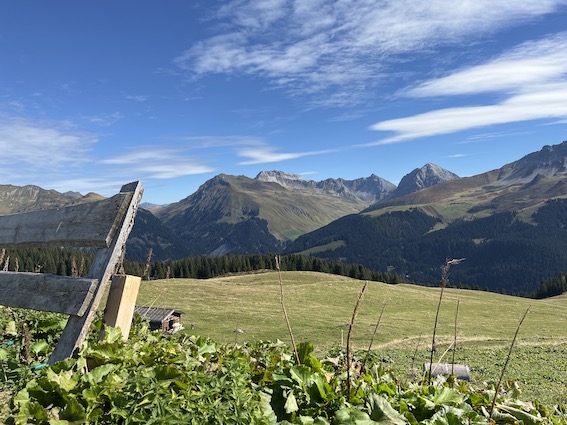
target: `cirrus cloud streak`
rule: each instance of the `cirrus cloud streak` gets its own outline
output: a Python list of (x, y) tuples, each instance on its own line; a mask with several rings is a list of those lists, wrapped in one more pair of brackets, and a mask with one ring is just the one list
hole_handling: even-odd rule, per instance
[(560, 33), (540, 40), (525, 43), (506, 53), (481, 65), (458, 70), (444, 77), (427, 81), (402, 92), (406, 96), (414, 97), (472, 95), (480, 95), (488, 92), (499, 94), (505, 99), (495, 103), (480, 97), (475, 100), (476, 105), (439, 109), (407, 117), (382, 121), (370, 126), (372, 130), (393, 132), (394, 135), (368, 145), (392, 143), (419, 138), (446, 134), (488, 126), (534, 120), (558, 120), (559, 123), (567, 117), (567, 59), (563, 53), (567, 48), (567, 33)]
[(217, 33), (194, 44), (174, 60), (176, 64), (195, 78), (213, 74), (260, 77), (265, 78), (269, 85), (282, 88), (292, 96), (310, 97), (316, 107), (336, 107), (357, 104), (376, 95), (376, 90), (384, 81), (393, 77), (386, 75), (392, 65), (409, 59), (406, 53), (411, 53), (413, 57), (430, 54), (440, 47), (457, 46), (465, 40), (478, 39), (494, 32), (553, 12), (566, 4), (566, 0), (526, 0), (518, 3), (505, 0), (479, 0), (471, 2), (404, 0), (393, 1), (381, 0), (370, 1), (346, 0), (341, 2), (326, 0), (232, 0), (219, 9), (214, 18), (219, 24)]

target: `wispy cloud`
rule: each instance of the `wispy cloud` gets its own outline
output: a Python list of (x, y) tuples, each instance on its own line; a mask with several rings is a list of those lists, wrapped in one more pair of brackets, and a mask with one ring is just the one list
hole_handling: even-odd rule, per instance
[(502, 93), (505, 99), (497, 103), (478, 105), (482, 100), (476, 99), (477, 105), (439, 109), (408, 117), (382, 121), (370, 127), (374, 130), (395, 132), (393, 136), (378, 141), (372, 144), (385, 144), (418, 138), (452, 133), (465, 130), (501, 124), (532, 120), (549, 119), (560, 120), (567, 117), (567, 60), (563, 53), (567, 48), (567, 33), (562, 33), (536, 42), (525, 43), (493, 60), (481, 65), (459, 70), (445, 77), (425, 82), (407, 91), (408, 96), (444, 96), (480, 94), (487, 92)]
[(414, 97), (422, 97), (473, 94), (488, 92), (510, 92), (525, 91), (532, 86), (564, 79), (567, 75), (567, 33), (561, 33), (542, 40), (524, 43), (492, 61), (482, 65), (457, 71), (445, 77), (431, 80), (423, 83), (407, 91), (406, 95)]
[(501, 138), (516, 136), (522, 136), (533, 133), (533, 131), (510, 131), (508, 132), (494, 132), (475, 134), (469, 136), (464, 140), (456, 143), (459, 144), (465, 144), (476, 143), (494, 139)]
[(26, 164), (40, 175), (43, 171), (82, 165), (88, 160), (88, 154), (93, 144), (97, 142), (97, 136), (77, 130), (72, 124), (64, 122), (34, 122), (21, 118), (8, 117), (4, 118), (0, 117), (0, 149), (2, 153), (0, 160), (2, 166), (13, 170), (14, 174), (19, 175), (21, 164)]
[(373, 144), (386, 144), (424, 137), (446, 134), (493, 125), (532, 120), (567, 117), (567, 82), (553, 86), (548, 86), (542, 90), (510, 97), (502, 103), (492, 105), (450, 108), (437, 110), (409, 117), (383, 121), (373, 125), (370, 129), (382, 131), (391, 131), (397, 134), (379, 141)]
[(113, 157), (100, 160), (99, 164), (125, 166), (131, 174), (139, 176), (148, 179), (167, 179), (190, 175), (207, 173), (214, 171), (214, 168), (198, 162), (185, 151), (181, 149), (171, 148), (160, 148), (153, 146), (138, 146), (127, 153)]
[(112, 125), (124, 118), (123, 114), (119, 112), (113, 112), (115, 113), (100, 114), (98, 115), (84, 116), (83, 119), (92, 124), (97, 125), (103, 127), (107, 127)]
[(149, 100), (148, 96), (140, 95), (125, 95), (126, 99), (131, 100), (137, 102), (145, 102)]
[(227, 147), (256, 146), (264, 145), (265, 139), (261, 137), (253, 136), (241, 136), (237, 135), (233, 136), (222, 136), (209, 135), (205, 136), (186, 136), (172, 139), (184, 142), (186, 142), (188, 148), (197, 149), (207, 149)]
[(382, 82), (389, 67), (401, 60), (409, 60), (406, 53), (410, 52), (415, 56), (446, 46), (458, 46), (463, 40), (482, 37), (493, 32), (557, 10), (566, 0), (527, 0), (520, 2), (505, 0), (479, 0), (471, 2), (405, 0), (391, 1), (381, 0), (371, 1), (347, 0), (339, 2), (327, 0), (232, 0), (221, 7), (216, 16), (219, 23), (217, 33), (193, 45), (174, 61), (178, 66), (196, 78), (209, 74), (246, 75), (265, 78), (271, 86), (284, 88), (291, 96), (308, 96), (318, 107), (352, 105), (376, 96), (376, 88)]
[(94, 190), (102, 194), (110, 194), (116, 190), (116, 186), (132, 180), (151, 181), (212, 172), (214, 168), (197, 160), (185, 149), (176, 147), (168, 148), (152, 146), (137, 146), (123, 153), (97, 159), (93, 151), (100, 138), (96, 135), (80, 131), (76, 125), (66, 122), (39, 122), (17, 117), (0, 117), (0, 181), (17, 185), (36, 184), (61, 191), (75, 190), (83, 193)]
[(240, 149), (236, 154), (241, 157), (248, 158), (248, 160), (240, 162), (239, 165), (252, 165), (259, 164), (280, 162), (303, 157), (318, 155), (336, 152), (336, 150), (325, 150), (305, 152), (294, 152), (280, 153), (276, 151), (276, 148), (269, 146), (258, 146), (256, 147)]

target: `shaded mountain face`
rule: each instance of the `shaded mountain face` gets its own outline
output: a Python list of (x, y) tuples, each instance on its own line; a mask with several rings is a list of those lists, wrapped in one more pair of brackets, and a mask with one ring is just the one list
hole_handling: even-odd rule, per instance
[(440, 267), (447, 258), (467, 258), (464, 262), (451, 269), (451, 281), (455, 284), (528, 295), (543, 280), (564, 271), (567, 257), (567, 141), (559, 145), (545, 147), (499, 169), (474, 176), (449, 181), (400, 197), (379, 202), (363, 212), (336, 221), (309, 234), (301, 236), (288, 246), (286, 253), (310, 253), (328, 259), (340, 258), (367, 266), (378, 271), (393, 270), (407, 276), (407, 280), (422, 283), (436, 284), (440, 277)]
[(413, 193), (436, 185), (445, 182), (458, 179), (459, 176), (445, 169), (434, 164), (429, 163), (420, 168), (417, 168), (402, 178), (397, 188), (390, 193), (385, 199), (391, 199)]
[(152, 260), (158, 259), (162, 260), (183, 258), (190, 255), (191, 251), (187, 243), (183, 240), (173, 231), (162, 224), (162, 222), (149, 211), (139, 207), (135, 220), (134, 225), (127, 241), (125, 257), (129, 260), (143, 262), (146, 260), (150, 247), (152, 250)]
[(242, 176), (219, 175), (203, 184), (195, 193), (180, 201), (155, 211), (164, 224), (188, 243), (193, 254), (234, 254), (280, 252), (284, 243), (331, 222), (337, 218), (363, 210), (380, 195), (380, 185), (389, 190), (390, 186), (382, 179), (373, 177), (352, 182), (338, 181), (316, 182), (305, 180), (298, 176), (280, 172), (263, 172), (254, 179)]

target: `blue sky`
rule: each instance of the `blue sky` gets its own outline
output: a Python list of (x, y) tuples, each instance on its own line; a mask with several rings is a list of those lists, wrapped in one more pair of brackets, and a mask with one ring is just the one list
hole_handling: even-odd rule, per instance
[(261, 170), (280, 170), (303, 175), (306, 179), (355, 178), (376, 174), (397, 184), (403, 175), (431, 161), (464, 177), (495, 169), (543, 146), (567, 141), (567, 0), (260, 0), (76, 1), (0, 1), (0, 184), (34, 184), (49, 189), (114, 194), (123, 183), (141, 179), (145, 188), (144, 202), (173, 203), (193, 193), (202, 183), (220, 173), (254, 177)]

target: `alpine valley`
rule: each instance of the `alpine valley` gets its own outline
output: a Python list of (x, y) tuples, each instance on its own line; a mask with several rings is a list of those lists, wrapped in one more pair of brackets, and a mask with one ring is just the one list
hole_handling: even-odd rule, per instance
[[(518, 294), (530, 294), (542, 280), (567, 271), (567, 142), (552, 146), (547, 146), (499, 169), (463, 178), (433, 164), (427, 164), (408, 173), (397, 186), (375, 175), (354, 180), (330, 179), (318, 182), (280, 171), (263, 171), (254, 178), (221, 174), (207, 181), (194, 193), (176, 203), (162, 206), (150, 205), (140, 209), (127, 246), (127, 258), (143, 262), (150, 247), (155, 259), (165, 260), (201, 255), (296, 253), (360, 264), (377, 271), (388, 271), (402, 275), (406, 280), (423, 284), (436, 284), (440, 278), (440, 267), (449, 258), (465, 258), (463, 262), (451, 269), (451, 284)], [(0, 185), (0, 214), (86, 202), (100, 198), (95, 194), (60, 193), (32, 186)]]

